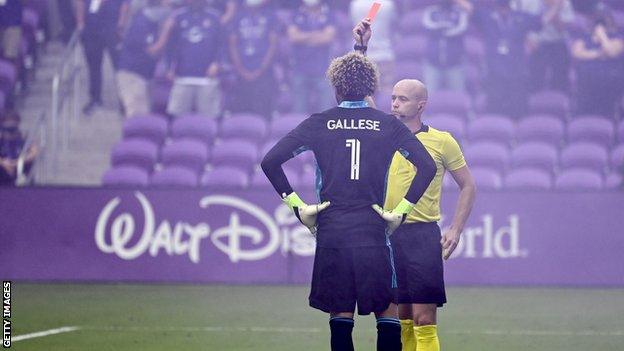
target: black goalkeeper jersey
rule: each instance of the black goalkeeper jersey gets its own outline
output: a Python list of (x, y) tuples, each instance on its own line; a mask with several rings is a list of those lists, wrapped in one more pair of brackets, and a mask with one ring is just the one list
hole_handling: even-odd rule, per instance
[(309, 117), (283, 138), (267, 153), (262, 162), (262, 168), (277, 192), (283, 197), (293, 191), (281, 167), (283, 163), (300, 153), (309, 150), (314, 153), (317, 166), (317, 191), (320, 201), (330, 201), (331, 205), (318, 216), (317, 246), (322, 247), (354, 247), (386, 245), (385, 231), (386, 223), (370, 206), (376, 203), (383, 207), (388, 170), (395, 152), (399, 151), (417, 167), (417, 174), (406, 196), (408, 201), (416, 204), (435, 175), (435, 164), (425, 148), (403, 123), (393, 116), (367, 106), (364, 101), (344, 102), (339, 106)]

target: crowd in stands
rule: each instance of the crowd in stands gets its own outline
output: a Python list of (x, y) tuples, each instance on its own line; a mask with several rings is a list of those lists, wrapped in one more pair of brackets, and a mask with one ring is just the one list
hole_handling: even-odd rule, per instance
[(28, 90), (28, 84), (32, 79), (39, 57), (39, 49), (49, 37), (46, 28), (46, 16), (47, 2), (43, 0), (1, 0), (0, 5), (0, 186), (7, 185), (13, 185), (17, 182), (25, 183), (19, 177), (25, 175), (30, 169), (34, 160), (39, 152), (37, 145), (28, 143), (27, 137), (20, 129), (21, 117), (16, 111), (16, 101), (18, 97)]
[[(381, 87), (375, 98), (380, 109), (389, 110), (392, 85), (401, 78), (423, 79), (431, 94), (424, 122), (452, 132), (461, 141), (469, 161), (480, 143), (494, 142), (506, 158), (499, 166), (476, 160), (469, 164), (492, 170), (495, 187), (501, 188), (515, 168), (513, 158), (521, 142), (546, 143), (555, 148), (555, 163), (547, 168), (549, 189), (556, 186), (561, 169), (589, 170), (600, 174), (599, 188), (617, 186), (621, 183), (624, 124), (620, 122), (624, 103), (624, 2), (615, 0), (379, 0), (382, 6), (373, 26), (374, 36), (367, 53), (381, 69)], [(213, 150), (228, 139), (231, 119), (257, 128), (262, 138), (242, 141), (246, 133), (235, 134), (236, 141), (251, 142), (259, 151), (280, 136), (274, 129), (335, 105), (335, 99), (324, 74), (330, 59), (352, 49), (351, 27), (367, 13), (372, 1), (272, 0), (79, 0), (76, 7), (59, 5), (66, 27), (80, 30), (90, 78), (89, 100), (83, 111), (88, 115), (102, 105), (102, 57), (108, 52), (115, 67), (118, 93), (127, 118), (125, 130), (135, 128), (133, 119), (161, 116), (165, 122), (165, 139), (156, 142), (157, 160), (146, 170), (149, 180), (168, 165), (163, 160), (165, 148), (170, 148), (177, 122), (189, 123), (198, 116), (213, 120), (215, 133), (208, 133), (205, 167), (196, 172), (196, 183), (215, 166)], [(599, 159), (599, 164), (568, 164), (568, 147), (584, 142), (601, 149), (587, 159)], [(483, 136), (482, 130), (491, 130), (491, 135), (507, 135), (505, 140)], [(538, 137), (524, 136), (526, 127)], [(246, 174), (254, 179), (253, 166)]]

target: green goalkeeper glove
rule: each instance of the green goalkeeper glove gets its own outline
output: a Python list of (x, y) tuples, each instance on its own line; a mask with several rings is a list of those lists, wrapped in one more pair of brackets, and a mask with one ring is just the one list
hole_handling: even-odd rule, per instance
[(412, 210), (415, 205), (404, 198), (392, 211), (387, 211), (383, 210), (380, 206), (376, 204), (372, 206), (375, 211), (387, 222), (387, 232), (390, 236), (405, 220), (407, 216)]
[(331, 204), (328, 201), (318, 204), (309, 205), (305, 204), (295, 192), (292, 193), (284, 197), (283, 200), (295, 214), (301, 223), (307, 227), (313, 235), (316, 235), (317, 228), (316, 224), (317, 214), (327, 208)]

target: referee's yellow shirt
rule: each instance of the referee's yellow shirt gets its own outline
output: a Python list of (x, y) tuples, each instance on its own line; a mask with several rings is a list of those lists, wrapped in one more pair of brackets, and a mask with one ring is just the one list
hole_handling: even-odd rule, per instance
[[(436, 175), (425, 192), (412, 211), (407, 215), (406, 222), (432, 222), (440, 220), (440, 201), (443, 178), (446, 170), (453, 171), (467, 165), (458, 143), (448, 132), (440, 131), (425, 125), (415, 134), (432, 157), (436, 164)], [(406, 194), (412, 181), (416, 174), (416, 168), (398, 152), (395, 152), (389, 171), (384, 208), (388, 210), (393, 210)]]

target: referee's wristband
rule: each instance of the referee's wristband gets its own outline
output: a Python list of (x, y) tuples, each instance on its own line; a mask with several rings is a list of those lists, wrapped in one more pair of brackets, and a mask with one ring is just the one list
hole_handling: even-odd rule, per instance
[(365, 54), (367, 50), (367, 46), (363, 45), (360, 45), (356, 43), (353, 48), (354, 48), (355, 51), (359, 51), (363, 54)]

